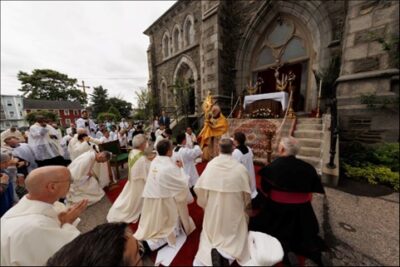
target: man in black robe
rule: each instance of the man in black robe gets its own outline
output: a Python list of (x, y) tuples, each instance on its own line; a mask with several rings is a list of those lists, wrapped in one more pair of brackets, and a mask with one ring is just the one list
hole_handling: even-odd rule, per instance
[(295, 253), (299, 254), (311, 259), (320, 266), (324, 265), (321, 259), (321, 252), (326, 249), (324, 242), (318, 235), (319, 229), (318, 221), (311, 205), (312, 193), (325, 193), (319, 176), (313, 166), (295, 157), (299, 150), (298, 141), (290, 136), (289, 138), (282, 138), (278, 150), (279, 157), (269, 165), (259, 171), (261, 178), (261, 184), (262, 190), (266, 197), (263, 202), (259, 213), (255, 216), (251, 218), (249, 226), (250, 230), (264, 232), (277, 238), (281, 243), (285, 253), (283, 263), (290, 266), (296, 265), (296, 258)]

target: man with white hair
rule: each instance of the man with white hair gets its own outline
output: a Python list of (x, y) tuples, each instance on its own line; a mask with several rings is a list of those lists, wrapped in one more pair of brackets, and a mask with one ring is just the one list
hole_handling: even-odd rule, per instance
[(129, 170), (128, 175), (128, 180), (118, 197), (113, 204), (108, 213), (107, 218), (107, 222), (117, 222), (136, 223), (138, 220), (141, 212), (143, 201), (142, 195), (152, 158), (151, 155), (145, 156), (145, 150), (148, 145), (145, 135), (139, 134), (134, 137), (132, 143), (133, 149), (129, 152), (128, 165)]
[(49, 258), (63, 246), (71, 241), (81, 233), (76, 227), (78, 217), (85, 209), (87, 205), (87, 201), (83, 200), (67, 210), (64, 205), (57, 200), (64, 197), (69, 189), (71, 181), (71, 175), (67, 168), (62, 166), (48, 166), (33, 170), (28, 176), (25, 183), (29, 193), (25, 196), (1, 218), (1, 266), (44, 266)]
[(25, 143), (21, 143), (21, 141), (15, 136), (11, 135), (4, 139), (5, 144), (4, 148), (8, 148), (11, 152), (13, 156), (18, 158), (26, 162), (28, 162), (27, 171), (28, 173), (32, 171), (33, 169), (37, 168), (37, 164), (35, 160), (35, 156), (33, 151), (31, 147), (27, 144)]
[(299, 150), (298, 141), (292, 137), (282, 138), (278, 148), (278, 153), (279, 157), (270, 164), (259, 171), (262, 178), (261, 183), (262, 189), (268, 196), (259, 214), (251, 219), (249, 229), (266, 233), (275, 237), (281, 242), (285, 253), (284, 263), (293, 266), (297, 265), (295, 254), (296, 253), (306, 256), (320, 266), (323, 265), (321, 253), (326, 247), (323, 241), (318, 235), (319, 229), (319, 225), (311, 204), (312, 196), (313, 192), (324, 194), (324, 189), (319, 176), (313, 166), (295, 157)]
[(99, 153), (93, 150), (89, 150), (73, 160), (68, 167), (69, 171), (70, 170), (73, 181), (71, 187), (67, 196), (67, 200), (68, 204), (80, 202), (83, 199), (88, 199), (90, 205), (91, 205), (101, 200), (105, 193), (100, 184), (99, 178), (97, 178), (94, 168), (95, 163), (105, 163), (111, 159), (111, 153), (107, 151), (99, 152)]

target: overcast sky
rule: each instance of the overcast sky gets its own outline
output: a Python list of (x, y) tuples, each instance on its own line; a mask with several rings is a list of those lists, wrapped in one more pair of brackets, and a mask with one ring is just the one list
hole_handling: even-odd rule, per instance
[(100, 85), (108, 89), (110, 96), (118, 96), (136, 105), (134, 90), (141, 87), (147, 87), (148, 74), (147, 57), (146, 51), (149, 44), (149, 38), (142, 33), (176, 1), (126, 1), (116, 2), (90, 1), (84, 2), (60, 1), (1, 1), (1, 94), (21, 94), (18, 90), (20, 83), (16, 77), (19, 70), (30, 73), (34, 69), (53, 69), (77, 79), (92, 87)]

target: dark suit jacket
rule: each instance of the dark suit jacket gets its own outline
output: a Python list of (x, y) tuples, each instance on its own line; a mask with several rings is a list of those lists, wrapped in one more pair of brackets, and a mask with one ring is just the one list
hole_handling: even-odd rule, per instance
[(165, 128), (169, 128), (170, 122), (170, 118), (168, 116), (162, 117), (162, 115), (159, 119), (159, 124), (163, 124), (167, 127)]

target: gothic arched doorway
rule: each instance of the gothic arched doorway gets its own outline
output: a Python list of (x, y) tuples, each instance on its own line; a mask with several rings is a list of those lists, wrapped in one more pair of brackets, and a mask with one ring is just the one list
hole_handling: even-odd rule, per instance
[[(264, 82), (261, 86), (261, 93), (265, 93), (276, 92), (277, 77), (281, 79), (291, 71), (296, 77), (293, 83), (294, 89), (293, 100), (294, 98), (293, 107), (295, 111), (304, 111), (308, 85), (309, 77), (311, 70), (309, 61), (311, 52), (309, 37), (307, 32), (300, 22), (291, 16), (287, 15), (279, 15), (266, 29), (257, 42), (251, 58), (251, 78), (254, 83), (260, 77)], [(288, 85), (284, 91), (289, 92)]]
[(182, 111), (188, 115), (192, 115), (196, 113), (197, 99), (196, 95), (197, 81), (197, 71), (192, 61), (186, 57), (183, 57), (178, 64), (175, 70), (174, 77), (174, 88), (175, 102), (176, 106), (182, 108)]

